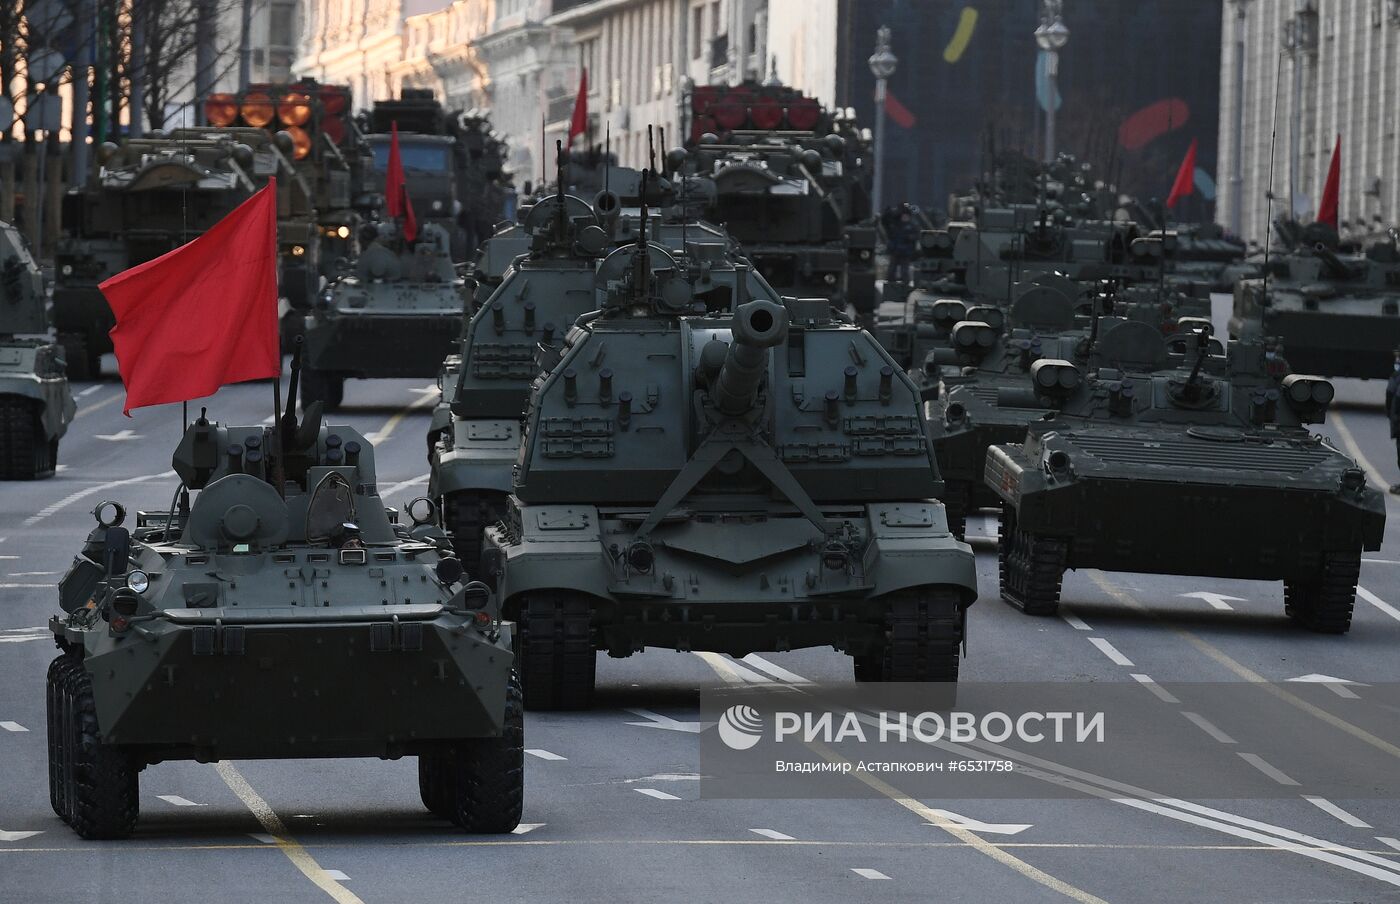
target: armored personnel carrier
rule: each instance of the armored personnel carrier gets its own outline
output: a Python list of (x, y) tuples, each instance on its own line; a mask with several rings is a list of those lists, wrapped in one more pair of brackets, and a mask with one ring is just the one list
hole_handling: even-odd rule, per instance
[(1400, 345), (1400, 256), (1394, 234), (1359, 254), (1339, 254), (1335, 234), (1327, 227), (1315, 224), (1300, 236), (1295, 251), (1273, 257), (1266, 276), (1237, 283), (1229, 332), (1235, 337), (1272, 337), (1285, 344), (1288, 361), (1295, 371), (1345, 377), (1384, 378), (1391, 372), (1395, 348)]
[(346, 378), (435, 377), (460, 332), (470, 296), (464, 280), (458, 276), (451, 260), (447, 234), (433, 223), (421, 226), (415, 242), (403, 242), (401, 226), (391, 223), (367, 227), (375, 232), (355, 263), (353, 275), (345, 275), (329, 286), (304, 319), (308, 363), (301, 388), (303, 404), (321, 402), (329, 410), (340, 408)]
[(423, 805), (469, 832), (509, 833), (519, 822), (523, 792), (523, 727), (519, 685), (512, 668), (513, 631), (485, 585), (464, 579), (459, 561), (449, 555), (426, 498), (409, 503), (413, 529), (398, 524), (376, 493), (373, 448), (349, 426), (321, 426), (317, 405), (300, 425), (290, 416), (277, 426), (223, 426), (201, 417), (188, 428), (172, 460), (181, 482), (169, 511), (139, 513), (131, 530), (119, 503), (103, 502), (95, 511), (98, 523), (59, 585), (60, 612), (48, 622), (61, 652), (48, 669), (49, 787), (54, 810), (83, 838), (125, 838), (137, 823), (139, 772), (166, 760), (417, 756)]
[[(42, 276), (18, 230), (8, 223), (0, 222), (0, 480), (50, 477), (55, 473), (59, 441), (75, 415), (75, 405), (65, 372), (61, 349), (48, 340), (49, 325)], [(28, 339), (16, 334), (31, 334)]]
[(1002, 599), (1032, 615), (1056, 612), (1065, 567), (1283, 581), (1286, 612), (1306, 629), (1343, 634), (1350, 625), (1361, 552), (1380, 548), (1385, 518), (1383, 498), (1356, 464), (1304, 425), (1321, 421), (1334, 392), (1327, 380), (1295, 374), (1277, 382), (1267, 374), (1259, 345), (1231, 342), (1227, 348), (1200, 330), (1187, 342), (1171, 343), (1148, 324), (1128, 321), (1106, 331), (1093, 348), (1093, 369), (1087, 373), (1065, 359), (1043, 358), (1032, 365), (1030, 376), (1037, 399), (1051, 414), (1031, 424), (1023, 444), (994, 445), (987, 453), (985, 481), (1002, 501), (1000, 565)]
[(522, 629), (519, 658), (527, 708), (585, 708), (592, 698), (597, 649), (622, 657), (652, 646), (731, 653), (831, 645), (854, 657), (856, 676), (862, 680), (955, 681), (967, 608), (977, 597), (972, 551), (948, 533), (914, 385), (867, 333), (834, 317), (828, 300), (743, 301), (731, 312), (711, 313), (673, 266), (653, 266), (654, 247), (635, 246), (615, 250), (599, 269), (607, 276), (607, 303), (597, 316), (582, 318), (565, 339), (562, 359), (534, 384), (508, 510), (500, 523), (486, 531), (482, 571), (494, 576), (505, 611), (518, 614)]

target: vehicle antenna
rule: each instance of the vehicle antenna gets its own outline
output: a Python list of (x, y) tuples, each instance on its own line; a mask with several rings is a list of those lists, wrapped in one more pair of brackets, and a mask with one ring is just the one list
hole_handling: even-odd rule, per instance
[[(1260, 307), (1269, 305), (1268, 286), (1270, 271), (1270, 235), (1272, 228), (1272, 210), (1275, 163), (1275, 152), (1279, 98), (1283, 52), (1279, 52), (1276, 67), (1276, 80), (1271, 130), (1268, 183), (1266, 191), (1266, 220), (1265, 224), (1263, 273), (1261, 287)], [(1260, 314), (1262, 326), (1262, 310)]]
[(605, 125), (605, 151), (603, 160), (604, 174), (604, 191), (609, 191), (610, 163), (611, 158), (610, 147), (610, 120)]

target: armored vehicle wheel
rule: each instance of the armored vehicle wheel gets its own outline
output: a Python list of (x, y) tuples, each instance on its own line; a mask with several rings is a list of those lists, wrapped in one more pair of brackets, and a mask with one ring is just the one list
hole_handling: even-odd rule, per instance
[(874, 653), (853, 657), (856, 681), (913, 682), (956, 682), (959, 668), (959, 655), (964, 623), (958, 594), (955, 590), (934, 586), (921, 586), (895, 592), (886, 596), (885, 637), (880, 649)]
[(451, 535), (456, 553), (468, 575), (479, 580), (487, 579), (479, 573), (481, 547), (484, 530), (502, 518), (506, 508), (506, 499), (504, 495), (492, 492), (470, 491), (448, 493), (444, 500), (444, 526)]
[(454, 819), (456, 789), (454, 782), (454, 771), (451, 767), (450, 753), (441, 751), (420, 754), (418, 758), (418, 771), (420, 796), (425, 807), (437, 817), (449, 820)]
[(47, 737), (48, 747), (48, 775), (51, 805), (55, 813), (66, 823), (71, 821), (72, 786), (70, 753), (71, 747), (66, 740), (68, 686), (74, 669), (82, 667), (72, 656), (64, 654), (54, 658), (49, 667), (46, 682)]
[(82, 333), (60, 333), (57, 338), (63, 349), (66, 366), (66, 375), (70, 381), (85, 381), (98, 379), (101, 375), (101, 355), (90, 352), (90, 345)]
[(1289, 617), (1302, 626), (1317, 633), (1344, 634), (1350, 629), (1360, 565), (1359, 553), (1326, 553), (1320, 576), (1312, 581), (1285, 581), (1285, 610)]
[(596, 655), (591, 636), (591, 610), (588, 598), (559, 591), (545, 591), (527, 595), (521, 599), (519, 608), (520, 652), (517, 661), (523, 687), (525, 708), (532, 710), (586, 709), (591, 706), (596, 676)]
[(1068, 542), (1062, 539), (1034, 535), (1017, 527), (1015, 512), (1011, 506), (1003, 504), (998, 549), (1001, 596), (1005, 601), (1029, 615), (1050, 616), (1058, 612), (1062, 578), (1068, 554)]
[(965, 541), (967, 513), (971, 494), (969, 485), (963, 481), (945, 480), (945, 488), (941, 500), (944, 506), (949, 530), (958, 541)]
[(522, 814), (524, 786), (524, 747), (523, 698), (520, 678), (513, 672), (508, 687), (501, 737), (466, 739), (455, 746), (451, 763), (453, 803), (453, 821), (465, 831), (483, 834), (509, 833), (518, 826)]
[(69, 822), (78, 835), (86, 839), (117, 839), (129, 836), (134, 829), (138, 817), (139, 771), (125, 750), (100, 742), (90, 676), (81, 665), (75, 665), (69, 672), (65, 685), (64, 718), (60, 743), (67, 748), (64, 764), (63, 783), (70, 793), (67, 808), (70, 814)]
[(14, 396), (2, 396), (0, 400), (0, 480), (25, 480), (49, 477), (56, 472), (57, 439), (45, 439), (39, 408), (30, 399)]
[(304, 368), (300, 377), (300, 393), (303, 409), (316, 401), (322, 402), (325, 412), (337, 411), (342, 405), (345, 379), (341, 374)]

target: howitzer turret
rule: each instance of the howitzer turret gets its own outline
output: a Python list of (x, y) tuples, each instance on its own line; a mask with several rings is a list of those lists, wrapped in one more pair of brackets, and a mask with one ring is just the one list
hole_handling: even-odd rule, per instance
[[(722, 363), (710, 384), (709, 396), (719, 412), (731, 416), (743, 416), (753, 405), (766, 372), (769, 357), (768, 350), (782, 342), (787, 335), (788, 313), (783, 307), (770, 301), (756, 300), (742, 305), (735, 311), (731, 342), (725, 351)], [(711, 349), (724, 344), (713, 339), (702, 355), (702, 368), (711, 354)]]

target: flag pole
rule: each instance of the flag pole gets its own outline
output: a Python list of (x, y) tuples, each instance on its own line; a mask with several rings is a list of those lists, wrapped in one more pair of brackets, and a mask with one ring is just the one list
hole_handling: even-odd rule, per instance
[[(285, 498), (285, 473), (283, 460), (284, 450), (282, 415), (280, 393), (281, 363), (281, 356), (279, 352), (278, 361), (278, 374), (270, 380), (273, 391), (274, 407), (274, 425), (273, 429), (276, 440), (274, 466), (274, 477), (279, 495)], [(289, 400), (289, 404), (295, 403)]]

